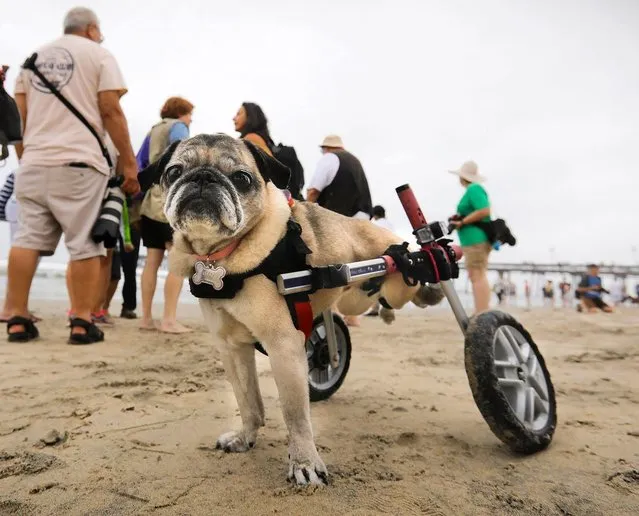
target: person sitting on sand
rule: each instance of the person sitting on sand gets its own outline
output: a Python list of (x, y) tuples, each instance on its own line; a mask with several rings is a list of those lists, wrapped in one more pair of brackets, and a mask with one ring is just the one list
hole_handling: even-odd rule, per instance
[(603, 288), (602, 281), (599, 275), (599, 268), (595, 263), (588, 265), (588, 273), (582, 277), (577, 290), (581, 303), (582, 310), (590, 313), (597, 312), (597, 310), (601, 310), (607, 313), (611, 313), (614, 309), (602, 300), (602, 293), (609, 293)]

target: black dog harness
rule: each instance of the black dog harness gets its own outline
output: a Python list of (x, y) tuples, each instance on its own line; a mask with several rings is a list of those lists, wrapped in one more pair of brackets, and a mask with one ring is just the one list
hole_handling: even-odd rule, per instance
[[(233, 299), (242, 288), (246, 278), (262, 274), (276, 284), (278, 275), (307, 269), (306, 256), (312, 252), (301, 238), (302, 229), (300, 225), (291, 218), (287, 223), (287, 230), (284, 236), (276, 245), (270, 253), (255, 269), (239, 274), (229, 274), (224, 276), (222, 289), (217, 290), (207, 283), (194, 284), (192, 277), (189, 279), (190, 291), (194, 297), (209, 299)], [(293, 322), (296, 328), (304, 333), (306, 340), (311, 334), (313, 323), (313, 315), (308, 292), (297, 293), (284, 296)]]

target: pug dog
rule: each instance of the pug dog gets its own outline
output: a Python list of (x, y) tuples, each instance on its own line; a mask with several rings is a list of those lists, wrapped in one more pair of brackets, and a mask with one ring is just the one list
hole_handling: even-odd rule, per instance
[[(402, 239), (391, 232), (368, 221), (352, 219), (327, 210), (313, 203), (296, 202), (291, 206), (281, 189), (286, 189), (290, 174), (289, 169), (251, 143), (222, 134), (196, 136), (174, 144), (142, 176), (159, 178), (165, 200), (164, 211), (174, 233), (174, 244), (169, 255), (169, 268), (173, 273), (192, 278), (196, 262), (207, 256), (216, 257), (215, 265), (223, 268), (228, 275), (245, 273), (258, 267), (286, 234), (288, 220), (292, 219), (302, 227), (301, 237), (311, 252), (307, 257), (308, 267), (359, 261), (379, 257), (392, 244), (402, 243)], [(275, 283), (262, 274), (246, 278), (236, 295), (229, 299), (200, 299), (199, 303), (206, 323), (220, 351), (224, 367), (238, 403), (242, 423), (241, 428), (223, 433), (217, 440), (217, 447), (227, 452), (246, 452), (255, 446), (259, 428), (265, 424), (265, 413), (257, 376), (254, 344), (259, 341), (268, 353), (288, 433), (288, 479), (298, 485), (328, 483), (327, 469), (315, 446), (311, 422), (305, 337), (294, 325), (284, 297), (279, 294)], [(370, 296), (357, 285), (320, 290), (310, 296), (313, 315), (332, 307), (346, 315), (356, 315), (366, 312), (382, 295), (391, 307), (399, 308), (411, 301), (421, 307), (438, 303), (443, 297), (438, 286), (408, 286), (397, 272), (384, 277), (380, 292)]]

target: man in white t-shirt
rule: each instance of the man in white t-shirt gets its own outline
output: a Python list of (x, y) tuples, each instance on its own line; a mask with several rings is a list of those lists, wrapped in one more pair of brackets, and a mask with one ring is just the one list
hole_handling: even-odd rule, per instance
[[(9, 341), (24, 342), (38, 337), (38, 330), (29, 318), (27, 309), (30, 287), (40, 255), (53, 254), (63, 233), (70, 257), (73, 297), (70, 344), (89, 344), (104, 340), (104, 334), (91, 321), (91, 308), (99, 291), (99, 259), (106, 254), (103, 245), (94, 243), (91, 238), (91, 230), (99, 214), (110, 171), (96, 139), (86, 126), (30, 71), (23, 69), (16, 81), (15, 99), (23, 121), (23, 143), (15, 146), (21, 164), (16, 174), (15, 194), (20, 207), (18, 232), (9, 256), (8, 295), (13, 317), (8, 322)], [(99, 45), (103, 39), (98, 19), (93, 11), (79, 7), (68, 12), (64, 20), (64, 36), (38, 49), (36, 67), (89, 122), (104, 142), (107, 132), (119, 153), (120, 169), (124, 177), (123, 190), (131, 194), (138, 193), (137, 165), (130, 140), (127, 122), (120, 105), (120, 98), (127, 90), (119, 68), (112, 54)]]

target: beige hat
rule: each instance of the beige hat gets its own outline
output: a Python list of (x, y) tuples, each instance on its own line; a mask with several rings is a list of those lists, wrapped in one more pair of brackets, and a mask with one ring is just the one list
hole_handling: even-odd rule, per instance
[(467, 161), (457, 170), (449, 170), (449, 172), (458, 176), (472, 183), (482, 183), (486, 179), (478, 173), (478, 165), (473, 161)]
[(344, 148), (344, 146), (341, 137), (337, 135), (327, 135), (324, 139), (320, 146), (320, 147), (339, 148)]

